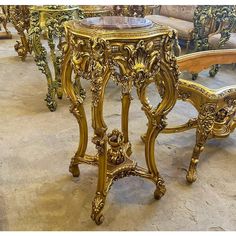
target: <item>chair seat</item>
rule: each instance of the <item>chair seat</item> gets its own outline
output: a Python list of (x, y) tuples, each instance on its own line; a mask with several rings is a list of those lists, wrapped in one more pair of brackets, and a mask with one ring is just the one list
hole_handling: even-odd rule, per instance
[[(221, 49), (231, 49), (236, 48), (236, 33), (231, 33), (230, 39), (226, 42), (224, 46), (221, 47)], [(209, 46), (214, 49), (217, 49), (218, 47), (218, 46), (220, 39), (221, 35), (220, 34), (216, 34), (209, 37)]]
[(178, 34), (178, 38), (182, 39), (189, 40), (193, 39), (193, 34), (194, 26), (193, 22), (191, 22), (175, 18), (159, 15), (148, 15), (145, 17), (152, 21), (159, 24), (165, 25), (177, 30)]

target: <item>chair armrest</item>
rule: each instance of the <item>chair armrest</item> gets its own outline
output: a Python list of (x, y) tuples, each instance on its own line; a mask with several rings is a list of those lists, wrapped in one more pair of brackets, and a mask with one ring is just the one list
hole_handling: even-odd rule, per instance
[(236, 63), (236, 49), (225, 49), (223, 50), (214, 50), (198, 52), (177, 57), (177, 63), (179, 67), (180, 71), (187, 71), (191, 73), (198, 73), (203, 70), (208, 68), (213, 65), (218, 64), (229, 64)]

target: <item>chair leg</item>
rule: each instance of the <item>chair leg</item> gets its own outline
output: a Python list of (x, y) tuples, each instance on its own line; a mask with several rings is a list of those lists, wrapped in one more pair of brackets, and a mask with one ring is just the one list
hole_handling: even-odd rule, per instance
[(219, 70), (219, 66), (220, 67), (217, 63), (216, 65), (213, 65), (209, 72), (210, 77), (215, 77), (215, 76)]
[(180, 56), (181, 54), (181, 47), (180, 47), (178, 39), (176, 39), (174, 45), (174, 52), (175, 56)]
[(197, 165), (199, 161), (199, 157), (201, 152), (203, 151), (205, 142), (206, 142), (207, 138), (206, 138), (204, 143), (202, 142), (200, 143), (196, 142), (193, 152), (189, 167), (186, 177), (187, 181), (190, 183), (192, 183), (196, 181), (197, 177)]
[(190, 40), (187, 40), (186, 45), (187, 52), (189, 52), (190, 42)]
[(193, 73), (192, 75), (192, 79), (193, 81), (197, 79), (198, 75), (198, 73)]
[(204, 146), (208, 138), (212, 131), (214, 125), (216, 106), (216, 104), (208, 103), (203, 105), (199, 114), (198, 119), (198, 124), (196, 132), (196, 143), (193, 152), (188, 171), (187, 172), (186, 178), (189, 183), (192, 183), (196, 181), (197, 177), (197, 165), (199, 161), (199, 157), (204, 148)]

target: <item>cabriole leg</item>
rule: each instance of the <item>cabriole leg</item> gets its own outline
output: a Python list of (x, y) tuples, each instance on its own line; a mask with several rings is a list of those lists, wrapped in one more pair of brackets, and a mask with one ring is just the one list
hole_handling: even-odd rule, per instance
[(215, 106), (215, 104), (208, 103), (208, 104), (203, 105), (198, 117), (198, 123), (196, 133), (196, 143), (193, 152), (188, 171), (187, 172), (186, 178), (189, 183), (192, 183), (196, 181), (197, 177), (197, 165), (199, 161), (199, 157), (204, 148), (204, 146), (208, 138), (212, 131), (214, 125), (216, 104)]
[(107, 193), (107, 184), (106, 186), (107, 180), (107, 145), (108, 139), (106, 133), (107, 127), (104, 121), (103, 116), (103, 106), (104, 96), (106, 85), (110, 77), (110, 72), (106, 71), (104, 78), (100, 77), (101, 78), (92, 78), (102, 86), (98, 86), (99, 90), (92, 90), (93, 94), (92, 109), (92, 126), (94, 130), (94, 136), (92, 141), (95, 145), (97, 150), (98, 162), (98, 177), (96, 194), (94, 199), (92, 203), (92, 210), (91, 217), (95, 222), (95, 223), (99, 225), (103, 222), (104, 218), (102, 211), (104, 207)]
[(154, 193), (154, 197), (155, 199), (159, 199), (165, 194), (166, 190), (164, 183), (164, 181), (160, 175), (157, 169), (155, 159), (155, 154), (154, 156), (155, 150), (155, 142), (156, 138), (160, 131), (158, 128), (150, 123), (149, 122), (149, 126), (147, 132), (145, 136), (145, 154), (146, 162), (148, 169), (149, 173), (154, 176), (155, 176), (156, 182), (156, 189)]

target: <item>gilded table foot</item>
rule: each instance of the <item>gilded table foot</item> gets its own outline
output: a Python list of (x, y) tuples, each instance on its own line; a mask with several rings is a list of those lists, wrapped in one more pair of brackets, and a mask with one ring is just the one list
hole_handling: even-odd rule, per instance
[(57, 95), (58, 99), (62, 99), (63, 95), (63, 91), (61, 87), (58, 87), (57, 90)]
[(72, 158), (69, 168), (69, 172), (74, 176), (72, 177), (79, 177), (80, 173), (80, 172), (79, 168), (78, 163), (75, 162), (75, 158)]
[(100, 192), (97, 192), (95, 197), (92, 203), (92, 211), (91, 216), (92, 220), (94, 220), (97, 225), (99, 225), (103, 223), (104, 219), (104, 217), (102, 213), (101, 213), (104, 207), (105, 203), (106, 196), (101, 194)]
[(190, 164), (189, 169), (187, 172), (186, 179), (188, 183), (192, 183), (196, 181), (197, 177), (197, 172), (196, 168), (199, 161), (198, 159), (192, 159)]
[(57, 102), (56, 104), (55, 98), (51, 98), (53, 97), (49, 94), (47, 94), (45, 100), (47, 104), (48, 109), (52, 112), (54, 112), (55, 111), (57, 107)]
[(156, 186), (156, 190), (154, 192), (154, 198), (158, 200), (161, 199), (162, 195), (163, 197), (166, 191), (166, 188), (164, 184), (164, 182), (161, 178), (157, 183)]
[(27, 50), (22, 43), (18, 40), (17, 40), (15, 45), (14, 46), (15, 50), (18, 54), (18, 56), (22, 59), (20, 60), (25, 61), (26, 55), (27, 57), (27, 52), (28, 52)]

